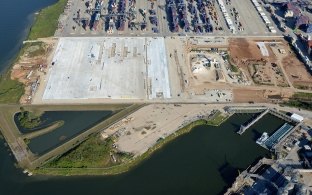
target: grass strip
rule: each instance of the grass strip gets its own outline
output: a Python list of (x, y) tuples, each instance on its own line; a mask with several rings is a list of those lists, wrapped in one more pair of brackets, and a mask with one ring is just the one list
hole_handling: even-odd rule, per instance
[(53, 36), (56, 30), (57, 29), (59, 16), (64, 12), (64, 9), (67, 3), (67, 0), (58, 0), (58, 2), (46, 8), (42, 9), (36, 17), (34, 24), (31, 28), (28, 36), (28, 40), (35, 40), (39, 38), (49, 37)]

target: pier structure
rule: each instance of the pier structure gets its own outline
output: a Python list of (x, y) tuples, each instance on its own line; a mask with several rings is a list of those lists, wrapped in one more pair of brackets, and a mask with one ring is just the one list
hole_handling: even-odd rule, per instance
[(294, 120), (289, 116), (278, 111), (274, 109), (268, 108), (264, 106), (254, 106), (256, 107), (250, 106), (236, 106), (232, 107), (229, 107), (225, 108), (226, 111), (230, 113), (261, 113), (260, 115), (247, 124), (245, 124), (241, 125), (240, 129), (237, 133), (241, 135), (249, 128), (257, 122), (264, 116), (269, 113), (289, 123), (294, 124), (298, 124), (298, 122)]
[(264, 106), (251, 106), (253, 107), (249, 106), (230, 106), (232, 107), (227, 107), (223, 108), (226, 109), (224, 110), (230, 113), (259, 113), (264, 111), (268, 108)]
[(240, 129), (237, 133), (241, 135), (249, 128), (257, 122), (264, 116), (269, 112), (269, 109), (266, 109), (266, 110), (262, 112), (262, 113), (249, 123), (246, 125), (241, 125)]

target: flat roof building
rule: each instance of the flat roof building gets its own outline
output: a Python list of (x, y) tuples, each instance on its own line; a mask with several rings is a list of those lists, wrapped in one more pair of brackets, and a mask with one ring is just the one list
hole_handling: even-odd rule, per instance
[(304, 118), (301, 116), (295, 113), (294, 112), (291, 116), (292, 119), (298, 122), (302, 122)]

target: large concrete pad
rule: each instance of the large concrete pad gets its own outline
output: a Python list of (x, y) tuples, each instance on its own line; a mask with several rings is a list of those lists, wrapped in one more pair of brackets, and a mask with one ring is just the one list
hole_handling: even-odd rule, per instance
[[(123, 99), (170, 98), (170, 93), (168, 73), (168, 67), (165, 52), (164, 38), (146, 38), (142, 37), (130, 38), (125, 37), (119, 38), (112, 38), (60, 38), (54, 57), (47, 84), (43, 96), (43, 100), (82, 99), (102, 98)], [(162, 94), (161, 98), (156, 95)]]
[(147, 54), (148, 72), (148, 76), (150, 87), (150, 91), (149, 97), (150, 99), (161, 98), (170, 98), (171, 96), (169, 85), (168, 64), (166, 56), (165, 43), (164, 41), (159, 41), (159, 38), (155, 38), (153, 39), (149, 39), (147, 43)]

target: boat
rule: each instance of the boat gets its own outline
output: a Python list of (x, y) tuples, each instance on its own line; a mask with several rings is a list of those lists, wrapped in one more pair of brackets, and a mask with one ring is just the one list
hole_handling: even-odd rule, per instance
[(264, 132), (261, 137), (257, 139), (256, 143), (260, 145), (263, 145), (264, 143), (269, 137), (267, 132)]

